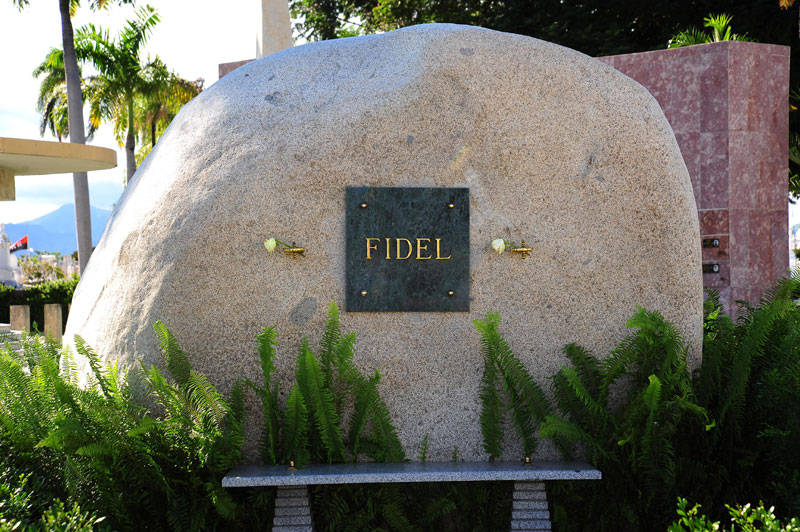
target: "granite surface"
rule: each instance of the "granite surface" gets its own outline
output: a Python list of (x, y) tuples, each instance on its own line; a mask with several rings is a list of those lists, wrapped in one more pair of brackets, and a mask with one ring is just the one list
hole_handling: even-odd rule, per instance
[[(222, 487), (275, 486), (297, 486), (325, 484), (444, 482), (513, 480), (518, 481), (581, 480), (596, 480), (601, 478), (600, 471), (585, 463), (579, 462), (537, 461), (527, 465), (520, 462), (460, 462), (320, 464), (292, 471), (285, 466), (267, 466), (247, 465), (236, 467), (223, 478)], [(529, 487), (523, 486), (520, 492), (534, 498), (545, 495), (535, 484)]]
[[(567, 361), (561, 348), (575, 341), (603, 357), (630, 332), (624, 325), (639, 306), (659, 310), (678, 327), (690, 345), (692, 361), (700, 360), (702, 289), (698, 220), (691, 183), (672, 131), (655, 99), (639, 84), (593, 58), (548, 42), (474, 27), (428, 24), (376, 35), (307, 44), (244, 65), (219, 80), (181, 110), (123, 194), (76, 290), (65, 336), (81, 335), (105, 360), (118, 360), (122, 367), (163, 363), (152, 322), (163, 320), (198, 370), (226, 395), (239, 378), (262, 379), (255, 339), (263, 326), (275, 325), (280, 334), (275, 365), (283, 404), (294, 380), (297, 352), (305, 336), (315, 350), (322, 336), (329, 301), (345, 307), (345, 191), (347, 186), (468, 187), (470, 196), (470, 312), (342, 312), (342, 330), (359, 335), (353, 362), (367, 374), (381, 371), (380, 387), (408, 456), (414, 456), (427, 435), (429, 460), (449, 460), (455, 450), (466, 460), (486, 459), (481, 443), (478, 390), (484, 363), (473, 321), (492, 311), (503, 315), (502, 333), (536, 380), (547, 390), (552, 376)], [(247, 453), (255, 460), (262, 413), (257, 398), (248, 396)], [(307, 248), (302, 258), (266, 252), (262, 242), (272, 236)], [(490, 241), (501, 237), (533, 248), (528, 258), (493, 252)], [(505, 459), (522, 458), (522, 445), (509, 433)], [(536, 458), (558, 458), (553, 447), (543, 443)]]

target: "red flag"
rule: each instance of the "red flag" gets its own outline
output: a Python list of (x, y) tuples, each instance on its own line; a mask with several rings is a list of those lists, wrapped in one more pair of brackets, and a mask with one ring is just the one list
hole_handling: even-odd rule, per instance
[(28, 234), (10, 246), (9, 251), (12, 253), (21, 250), (28, 249)]

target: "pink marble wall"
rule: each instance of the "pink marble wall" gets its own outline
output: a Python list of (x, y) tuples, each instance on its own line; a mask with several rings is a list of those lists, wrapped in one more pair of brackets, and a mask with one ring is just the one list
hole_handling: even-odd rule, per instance
[(250, 59), (238, 61), (218, 64), (218, 77), (221, 78), (236, 69), (250, 62), (254, 61), (254, 59)]
[(788, 270), (788, 196), (787, 191), (789, 59), (789, 47), (745, 42), (721, 42), (683, 48), (598, 58), (645, 86), (659, 102), (674, 131), (692, 181), (700, 220), (701, 238), (719, 238), (720, 248), (703, 248), (703, 264), (719, 264), (719, 273), (703, 273), (704, 285), (718, 290), (726, 310), (733, 310), (736, 299), (754, 303)]

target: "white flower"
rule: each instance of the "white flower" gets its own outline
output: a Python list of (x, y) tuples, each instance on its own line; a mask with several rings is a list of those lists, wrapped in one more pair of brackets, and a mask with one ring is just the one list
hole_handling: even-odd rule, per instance
[(270, 238), (264, 242), (264, 245), (267, 251), (271, 253), (276, 249), (277, 243), (275, 238)]
[(500, 238), (493, 240), (491, 244), (492, 248), (499, 254), (502, 254), (505, 250), (505, 243), (504, 239)]

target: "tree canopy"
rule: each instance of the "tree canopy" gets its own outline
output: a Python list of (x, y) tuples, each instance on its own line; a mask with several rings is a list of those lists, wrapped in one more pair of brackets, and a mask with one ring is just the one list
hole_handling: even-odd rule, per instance
[(637, 0), (292, 0), (291, 7), (294, 15), (302, 20), (297, 29), (305, 37), (312, 40), (322, 40), (353, 33), (373, 33), (421, 23), (442, 22), (474, 25), (541, 38), (596, 56), (637, 52), (664, 48), (672, 35), (697, 24), (712, 12), (725, 12), (737, 17), (737, 30), (759, 41), (788, 45), (797, 43), (797, 5), (783, 11), (776, 0), (735, 1), (677, 0), (669, 2), (641, 2)]
[(153, 29), (160, 20), (155, 10), (149, 6), (138, 9), (135, 18), (128, 21), (116, 37), (112, 38), (108, 31), (90, 24), (80, 28), (76, 31), (75, 48), (77, 57), (82, 61), (91, 63), (98, 73), (86, 79), (86, 91), (90, 106), (90, 126), (95, 129), (102, 121), (112, 121), (118, 142), (126, 147), (127, 181), (131, 179), (137, 167), (135, 154), (136, 138), (145, 139), (145, 129), (150, 133), (151, 146), (155, 144), (155, 138), (159, 128), (163, 129), (180, 107), (198, 93), (203, 84), (185, 81), (170, 72), (158, 57), (146, 60), (142, 57), (144, 46)]

